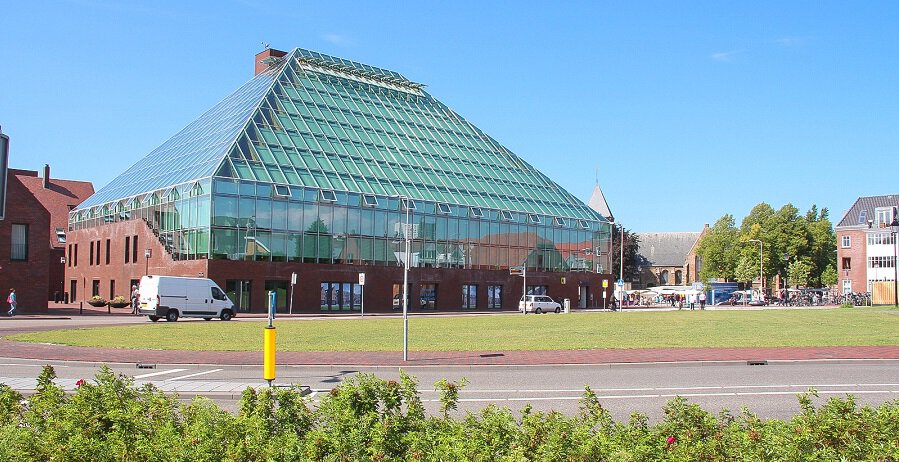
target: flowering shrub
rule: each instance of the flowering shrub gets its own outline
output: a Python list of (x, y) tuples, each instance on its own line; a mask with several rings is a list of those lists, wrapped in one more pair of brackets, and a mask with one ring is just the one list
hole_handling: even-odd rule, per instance
[(335, 388), (315, 406), (295, 388), (246, 389), (236, 414), (225, 412), (208, 399), (198, 398), (186, 405), (148, 385), (136, 389), (131, 378), (114, 374), (104, 366), (91, 381), (83, 381), (70, 396), (54, 383), (55, 373), (48, 365), (39, 376), (36, 394), (27, 398), (0, 383), (0, 460), (31, 461), (264, 461), (303, 461), (312, 460), (363, 461), (417, 460), (436, 461), (643, 461), (842, 460), (899, 461), (899, 400), (873, 407), (858, 407), (852, 397), (830, 399), (818, 409), (812, 405), (813, 390), (799, 397), (801, 413), (789, 420), (762, 420), (745, 409), (735, 416), (725, 411), (715, 416), (679, 397), (666, 404), (664, 421), (652, 426), (642, 414), (635, 414), (626, 422), (615, 422), (592, 390), (586, 387), (577, 415), (566, 416), (556, 412), (538, 412), (527, 406), (518, 413), (492, 405), (458, 419), (448, 415), (456, 406), (463, 381), (456, 384), (443, 380), (434, 385), (440, 393), (440, 416), (427, 416), (413, 378), (403, 373), (399, 381), (386, 381), (367, 374), (356, 375)]

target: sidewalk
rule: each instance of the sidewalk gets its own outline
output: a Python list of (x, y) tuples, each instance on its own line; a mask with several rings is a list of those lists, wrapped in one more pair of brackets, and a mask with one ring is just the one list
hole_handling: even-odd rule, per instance
[[(134, 387), (139, 388), (147, 384), (153, 384), (158, 390), (168, 393), (178, 393), (182, 398), (197, 395), (228, 399), (239, 399), (243, 391), (248, 387), (258, 389), (269, 387), (265, 381), (212, 381), (190, 380), (167, 381), (163, 379), (158, 381), (146, 380), (134, 380)], [(37, 378), (7, 377), (0, 376), (0, 382), (21, 393), (27, 394), (34, 393), (37, 388)], [(74, 392), (77, 388), (77, 379), (55, 378), (53, 382), (67, 392)]]

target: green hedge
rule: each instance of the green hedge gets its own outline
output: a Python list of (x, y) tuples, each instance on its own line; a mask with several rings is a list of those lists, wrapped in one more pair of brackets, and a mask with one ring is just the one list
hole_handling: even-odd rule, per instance
[(519, 414), (493, 405), (459, 419), (448, 416), (455, 409), (461, 384), (442, 381), (435, 384), (441, 395), (441, 416), (426, 416), (414, 379), (404, 374), (400, 381), (386, 381), (363, 373), (343, 382), (314, 407), (295, 389), (245, 390), (236, 415), (219, 409), (212, 401), (199, 397), (186, 406), (149, 385), (135, 389), (131, 378), (115, 375), (105, 366), (94, 378), (69, 395), (53, 383), (55, 372), (48, 365), (39, 377), (37, 393), (27, 399), (0, 383), (0, 461), (383, 461), (406, 460), (449, 461), (691, 461), (796, 460), (899, 461), (899, 400), (875, 407), (858, 407), (852, 397), (829, 400), (818, 409), (812, 405), (810, 395), (799, 395), (802, 412), (788, 421), (760, 419), (744, 409), (738, 416), (725, 412), (713, 415), (679, 397), (666, 404), (664, 421), (651, 426), (644, 415), (635, 414), (626, 422), (615, 422), (593, 392), (586, 387), (578, 415), (568, 416), (555, 412), (537, 412), (526, 406)]

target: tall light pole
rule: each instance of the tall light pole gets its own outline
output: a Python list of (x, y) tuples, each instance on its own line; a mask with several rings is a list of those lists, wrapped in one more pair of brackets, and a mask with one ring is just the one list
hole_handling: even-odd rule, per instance
[(408, 281), (410, 240), (409, 217), (410, 206), (409, 199), (405, 196), (400, 196), (400, 203), (404, 204), (405, 210), (404, 243), (404, 265), (403, 288), (403, 360), (408, 361)]
[(761, 240), (751, 239), (746, 242), (758, 242), (760, 249), (760, 253), (759, 257), (760, 263), (760, 291), (761, 297), (764, 297), (764, 288), (763, 265), (763, 244)]
[(899, 306), (899, 267), (899, 252), (897, 240), (897, 233), (899, 233), (899, 215), (897, 215), (897, 207), (893, 207), (892, 212), (893, 218), (890, 224), (891, 236), (893, 241), (894, 253), (894, 259), (893, 263), (894, 271), (894, 305)]
[(620, 312), (623, 312), (623, 303), (624, 290), (623, 271), (623, 267), (624, 245), (625, 244), (624, 237), (624, 231), (623, 226), (619, 225), (621, 229), (621, 237), (619, 245), (620, 247), (620, 259), (619, 276), (619, 280), (621, 284), (621, 293), (622, 299), (619, 300), (619, 308)]

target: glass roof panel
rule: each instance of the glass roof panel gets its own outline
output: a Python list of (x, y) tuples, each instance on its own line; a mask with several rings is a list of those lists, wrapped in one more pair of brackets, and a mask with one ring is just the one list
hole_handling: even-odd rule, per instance
[[(279, 66), (260, 74), (92, 196), (82, 207), (95, 205), (210, 176), (221, 165), (220, 174), (247, 179), (360, 193), (405, 194), (413, 199), (445, 201), (452, 204), (602, 221), (600, 215), (520, 158), (399, 73), (303, 49), (294, 49)], [(222, 161), (231, 152), (230, 161)]]

